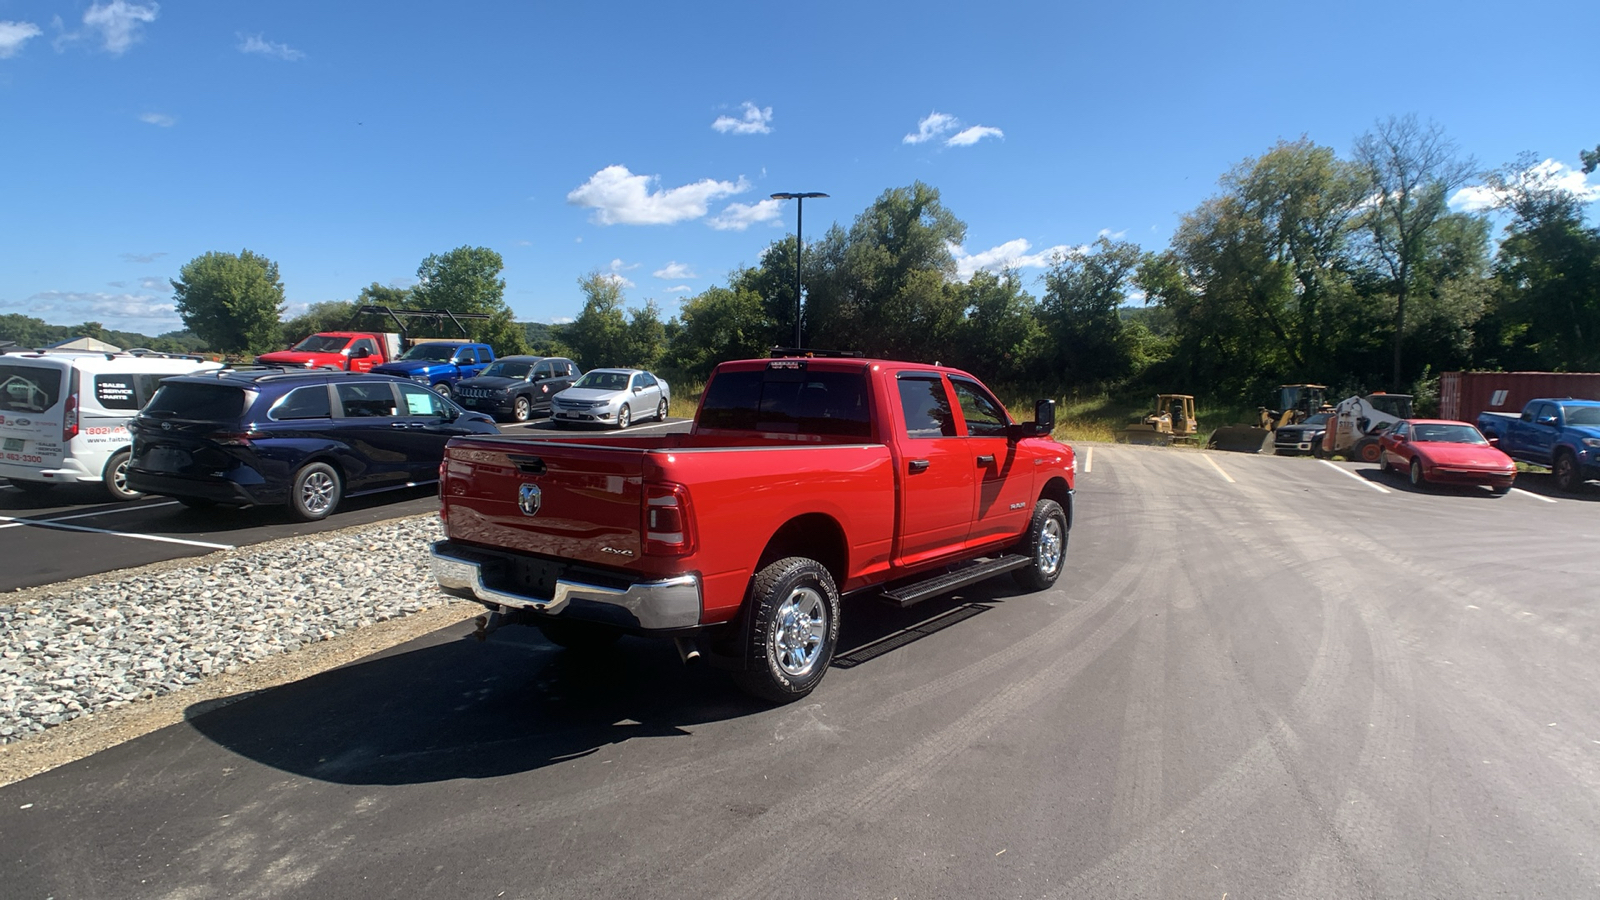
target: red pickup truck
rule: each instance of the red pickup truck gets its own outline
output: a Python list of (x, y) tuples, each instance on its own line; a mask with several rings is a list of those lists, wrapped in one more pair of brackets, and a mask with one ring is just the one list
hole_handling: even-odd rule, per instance
[(330, 331), (310, 335), (286, 350), (275, 351), (257, 356), (255, 362), (260, 365), (277, 365), (313, 368), (325, 366), (356, 372), (369, 372), (375, 366), (398, 359), (400, 355), (400, 337), (398, 333), (378, 332)]
[(605, 645), (624, 633), (672, 637), (685, 661), (702, 658), (732, 669), (745, 691), (781, 703), (808, 695), (824, 675), (838, 642), (841, 596), (875, 595), (904, 606), (1007, 571), (1029, 591), (1049, 588), (1061, 573), (1073, 513), (1075, 451), (1053, 439), (1054, 401), (1039, 400), (1033, 422), (1015, 423), (990, 391), (973, 376), (952, 368), (852, 357), (747, 359), (721, 364), (713, 373), (688, 433), (616, 438), (495, 436), (452, 439), (440, 468), (440, 496), (446, 539), (432, 545), (433, 572), (443, 591), (484, 604), (491, 611), (478, 619), (480, 639), (504, 624), (534, 624), (557, 645), (577, 649)]

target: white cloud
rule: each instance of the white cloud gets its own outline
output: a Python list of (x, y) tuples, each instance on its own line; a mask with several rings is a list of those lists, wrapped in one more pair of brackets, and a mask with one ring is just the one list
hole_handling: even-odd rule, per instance
[(168, 255), (165, 251), (146, 254), (123, 253), (119, 255), (125, 261), (138, 264), (148, 264), (163, 256)]
[(33, 295), (21, 303), (0, 303), (0, 308), (18, 308), (28, 315), (61, 324), (74, 324), (97, 320), (112, 330), (140, 332), (151, 336), (183, 328), (172, 297), (122, 293), (46, 291)]
[(602, 276), (604, 280), (626, 289), (636, 287), (635, 283), (621, 274), (625, 271), (630, 271), (639, 267), (639, 264), (628, 264), (619, 258), (612, 260), (608, 266), (609, 272)]
[(677, 285), (677, 286), (666, 288), (664, 292), (669, 294), (680, 293), (691, 293), (692, 289), (687, 285)]
[(139, 120), (145, 123), (165, 128), (173, 126), (177, 120), (173, 117), (162, 113), (148, 112), (140, 115)]
[(965, 146), (971, 146), (986, 137), (1004, 138), (1003, 132), (998, 128), (986, 126), (972, 126), (949, 138), (945, 143), (946, 147)]
[(126, 0), (113, 0), (105, 4), (95, 3), (83, 16), (83, 24), (99, 32), (103, 41), (104, 49), (108, 52), (119, 55), (142, 38), (142, 26), (154, 21), (158, 16), (159, 5), (154, 3), (144, 6), (127, 3)]
[(672, 260), (664, 267), (652, 273), (654, 277), (666, 280), (689, 279), (698, 277), (689, 266)]
[(1115, 240), (1119, 240), (1126, 236), (1127, 230), (1125, 229), (1117, 231), (1113, 231), (1108, 228), (1102, 228), (1097, 234), (1097, 238), (1101, 237), (1108, 238)]
[(747, 100), (742, 104), (744, 117), (719, 116), (710, 127), (721, 133), (746, 134), (766, 134), (771, 133), (772, 107), (759, 108)]
[[(1581, 202), (1588, 203), (1600, 198), (1600, 185), (1589, 184), (1587, 175), (1556, 160), (1547, 159), (1522, 172), (1508, 188), (1513, 194), (1527, 187), (1562, 190), (1570, 193)], [(1507, 199), (1504, 193), (1488, 185), (1476, 185), (1459, 189), (1449, 200), (1450, 208), (1470, 212), (1479, 212), (1494, 209)]]
[(170, 283), (167, 279), (158, 277), (145, 277), (140, 279), (140, 287), (145, 290), (162, 291), (171, 289)]
[(29, 22), (0, 21), (0, 59), (9, 58), (17, 53), (26, 41), (41, 34), (41, 28)]
[(781, 201), (773, 199), (766, 199), (753, 204), (731, 203), (720, 213), (706, 223), (712, 228), (721, 231), (731, 230), (743, 231), (753, 224), (776, 221), (781, 218)]
[(919, 144), (938, 137), (958, 127), (960, 123), (952, 116), (934, 111), (918, 122), (918, 131), (914, 133), (908, 133), (903, 138), (903, 144)]
[(570, 324), (575, 321), (575, 317), (569, 316), (559, 316), (551, 318), (548, 324), (557, 325)]
[(668, 190), (652, 190), (652, 185), (658, 180), (656, 176), (635, 175), (623, 165), (611, 165), (597, 172), (585, 183), (567, 194), (567, 202), (595, 210), (591, 220), (602, 225), (622, 224), (641, 225), (670, 224), (706, 216), (710, 200), (739, 193), (749, 190), (750, 184), (741, 176), (737, 182), (717, 181), (708, 179)]
[(243, 53), (260, 55), (288, 61), (295, 61), (305, 58), (304, 53), (285, 44), (268, 41), (260, 34), (247, 36), (241, 34), (238, 49)]
[(958, 276), (962, 280), (968, 280), (973, 273), (980, 270), (997, 271), (1008, 269), (1047, 268), (1058, 258), (1086, 252), (1088, 248), (1083, 246), (1056, 245), (1035, 253), (1030, 253), (1032, 246), (1028, 240), (1019, 238), (975, 254), (968, 254), (961, 246), (953, 244), (948, 245), (957, 265)]

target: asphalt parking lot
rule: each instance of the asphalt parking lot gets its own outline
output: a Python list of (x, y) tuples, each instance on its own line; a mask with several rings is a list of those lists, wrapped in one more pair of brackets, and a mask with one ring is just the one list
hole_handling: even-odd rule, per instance
[[(307, 535), (437, 510), (437, 493), (432, 485), (346, 499), (334, 514), (316, 523), (297, 522), (280, 508), (233, 508), (189, 509), (167, 498), (149, 497), (127, 503), (111, 502), (98, 483), (60, 485), (43, 494), (28, 494), (0, 482), (0, 592), (38, 586), (156, 562), (195, 556), (287, 537)], [(522, 425), (502, 424), (502, 432), (586, 436), (602, 441), (618, 432), (599, 429), (555, 429), (546, 419)], [(687, 428), (687, 419), (637, 425), (623, 432), (629, 436)]]
[(505, 629), (481, 644), (463, 622), (312, 678), (194, 710), (188, 720), (0, 790), (0, 870), (9, 895), (140, 898), (181, 896), (830, 897), (1580, 897), (1600, 891), (1592, 836), (1600, 832), (1599, 608), (1594, 602), (1597, 490), (1555, 496), (1537, 476), (1506, 497), (1466, 488), (1419, 490), (1360, 464), (1111, 445), (1085, 445), (1066, 574), (1051, 590), (1028, 594), (999, 579), (904, 610), (850, 600), (834, 670), (806, 701), (770, 708), (739, 694), (719, 671), (683, 667), (669, 643), (627, 638), (597, 658), (560, 651), (528, 629)]

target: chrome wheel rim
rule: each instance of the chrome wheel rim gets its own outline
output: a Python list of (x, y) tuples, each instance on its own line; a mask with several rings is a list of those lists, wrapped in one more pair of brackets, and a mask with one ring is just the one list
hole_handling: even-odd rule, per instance
[(828, 609), (826, 601), (818, 591), (809, 587), (794, 588), (777, 610), (769, 636), (769, 651), (772, 659), (781, 671), (792, 677), (803, 677), (813, 670), (820, 658), (828, 625)]
[(323, 515), (331, 509), (336, 483), (334, 478), (326, 472), (318, 471), (309, 474), (303, 481), (300, 492), (301, 502), (306, 511), (314, 515)]
[(452, 396), (452, 392), (449, 386), (441, 383), (441, 384), (434, 386), (433, 390), (439, 395), (448, 399)]
[(631, 415), (628, 407), (624, 405), (619, 412), (618, 417), (618, 424), (620, 428), (627, 428), (631, 421)]
[(1062, 561), (1064, 543), (1062, 526), (1058, 519), (1051, 517), (1044, 523), (1039, 537), (1037, 555), (1037, 567), (1040, 573), (1046, 577), (1053, 576), (1060, 566)]
[(1422, 482), (1422, 472), (1420, 464), (1413, 458), (1410, 468), (1410, 480), (1413, 485), (1420, 485)]
[(523, 421), (531, 417), (531, 403), (526, 397), (518, 397), (514, 404), (514, 416), (519, 421)]
[(114, 487), (119, 494), (129, 494), (136, 493), (129, 489), (127, 482), (127, 477), (129, 466), (129, 460), (125, 459), (113, 468), (112, 480)]
[(657, 412), (657, 418), (664, 421), (667, 417), (668, 413), (668, 403), (663, 399), (658, 405)]

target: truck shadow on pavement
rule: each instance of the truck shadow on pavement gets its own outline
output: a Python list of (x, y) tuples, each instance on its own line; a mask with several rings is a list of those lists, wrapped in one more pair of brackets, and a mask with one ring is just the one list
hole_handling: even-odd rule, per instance
[[(773, 708), (740, 692), (725, 672), (704, 665), (684, 667), (671, 642), (626, 636), (608, 650), (589, 653), (564, 651), (546, 642), (534, 628), (505, 628), (480, 644), (467, 623), (445, 629), (365, 660), (261, 692), (195, 704), (186, 711), (187, 725), (225, 749), (272, 768), (331, 783), (371, 785), (419, 784), (463, 778), (493, 778), (559, 764), (635, 738), (693, 738), (695, 725), (760, 714)], [(902, 610), (867, 601), (848, 601), (835, 668), (854, 667), (993, 608), (991, 601), (970, 602), (958, 594)]]

